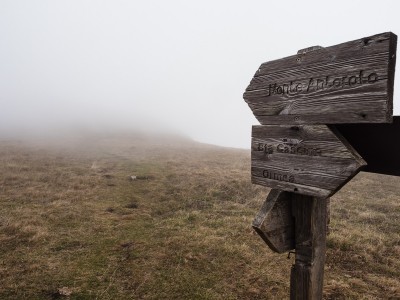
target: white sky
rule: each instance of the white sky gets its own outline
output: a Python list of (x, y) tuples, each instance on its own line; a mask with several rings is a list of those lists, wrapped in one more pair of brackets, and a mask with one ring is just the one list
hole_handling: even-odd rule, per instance
[[(186, 1), (58, 0), (0, 0), (0, 131), (35, 130), (65, 127), (165, 129), (178, 131), (198, 141), (226, 146), (249, 148), (251, 125), (258, 123), (241, 96), (258, 67), (263, 62), (295, 54), (300, 49), (315, 45), (328, 46), (387, 31), (400, 34), (400, 1), (250, 1), (207, 1)], [(399, 83), (396, 79), (394, 102), (395, 114), (400, 114)]]

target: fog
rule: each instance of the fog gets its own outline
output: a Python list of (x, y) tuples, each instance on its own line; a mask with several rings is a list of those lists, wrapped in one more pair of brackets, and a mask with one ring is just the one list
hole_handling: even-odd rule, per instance
[[(175, 132), (201, 142), (233, 147), (249, 148), (251, 125), (258, 123), (241, 96), (254, 73), (262, 62), (295, 54), (300, 49), (315, 45), (328, 46), (387, 31), (400, 34), (399, 1), (224, 1), (163, 1), (35, 0), (1, 0), (0, 5), (0, 135), (9, 137), (21, 135), (37, 135), (48, 132), (61, 134), (67, 130), (143, 130)], [(394, 96), (394, 114), (400, 114), (399, 91), (399, 80), (396, 80)]]

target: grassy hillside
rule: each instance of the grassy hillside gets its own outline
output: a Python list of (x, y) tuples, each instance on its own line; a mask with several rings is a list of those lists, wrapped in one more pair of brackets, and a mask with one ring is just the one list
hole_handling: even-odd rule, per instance
[[(284, 299), (288, 297), (290, 267), (295, 258), (273, 253), (252, 230), (251, 223), (267, 194), (269, 189), (250, 185), (250, 151), (214, 147), (178, 140), (172, 141), (125, 135), (116, 137), (99, 137), (64, 142), (52, 147), (38, 143), (34, 145), (2, 141), (0, 145), (0, 299)], [(325, 299), (400, 299), (400, 178), (365, 173), (361, 173), (331, 199), (331, 232), (328, 243), (324, 290)]]

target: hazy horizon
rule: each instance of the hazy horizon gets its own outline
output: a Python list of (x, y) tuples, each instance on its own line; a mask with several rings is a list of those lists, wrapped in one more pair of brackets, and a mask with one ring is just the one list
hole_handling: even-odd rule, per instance
[[(173, 132), (200, 142), (238, 148), (250, 148), (251, 125), (259, 124), (241, 96), (261, 63), (295, 54), (297, 50), (316, 45), (328, 46), (388, 31), (400, 34), (400, 25), (397, 14), (400, 5), (395, 1), (383, 1), (378, 4), (374, 1), (337, 1), (329, 7), (319, 1), (303, 1), (301, 5), (293, 1), (284, 1), (277, 3), (261, 1), (204, 1), (198, 2), (172, 1), (56, 1), (44, 0), (30, 1), (2, 0), (0, 4), (0, 136), (7, 137), (86, 130)], [(396, 79), (394, 94), (394, 114), (400, 116), (399, 83)]]

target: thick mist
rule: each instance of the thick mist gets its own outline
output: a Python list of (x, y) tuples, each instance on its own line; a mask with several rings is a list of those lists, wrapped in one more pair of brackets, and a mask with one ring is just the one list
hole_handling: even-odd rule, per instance
[[(277, 2), (255, 1), (79, 1), (30, 1), (2, 0), (0, 6), (0, 137), (55, 135), (85, 130), (106, 131), (118, 131), (122, 130), (175, 132), (202, 142), (233, 147), (249, 148), (251, 125), (258, 123), (241, 96), (261, 62), (292, 55), (300, 49), (315, 45), (328, 46), (387, 31), (400, 34), (400, 25), (397, 14), (400, 8), (397, 1), (339, 1), (324, 3), (317, 1), (283, 1)], [(400, 114), (398, 95), (400, 86), (396, 80), (394, 101), (395, 114)]]

